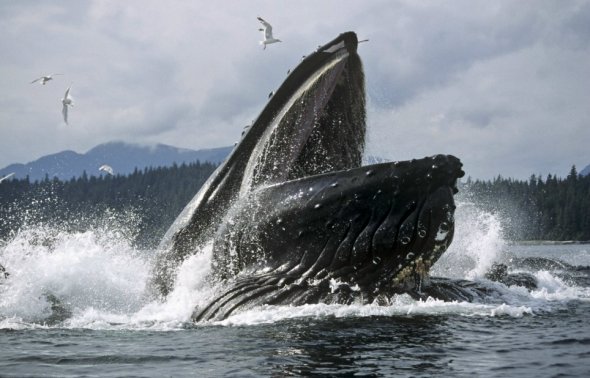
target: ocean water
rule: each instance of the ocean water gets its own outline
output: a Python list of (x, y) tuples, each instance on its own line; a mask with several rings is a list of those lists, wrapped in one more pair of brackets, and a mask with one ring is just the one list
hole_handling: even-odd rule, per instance
[[(590, 245), (512, 245), (502, 238), (502, 221), (492, 214), (482, 212), (473, 204), (460, 202), (456, 215), (456, 235), (452, 246), (433, 269), (433, 275), (476, 280), (493, 286), (500, 295), (480, 303), (448, 302), (435, 300), (417, 301), (403, 295), (394, 297), (390, 306), (364, 305), (346, 305), (268, 306), (237, 314), (221, 322), (193, 324), (189, 321), (193, 308), (215, 292), (206, 279), (211, 251), (189, 258), (179, 269), (175, 289), (164, 302), (157, 302), (146, 293), (153, 252), (134, 249), (119, 228), (108, 224), (79, 233), (61, 232), (58, 227), (33, 227), (22, 230), (0, 244), (0, 263), (11, 273), (6, 279), (0, 278), (0, 376), (26, 377), (31, 376), (134, 376), (139, 377), (174, 376), (287, 376), (310, 375), (341, 376), (452, 376), (460, 377), (529, 376), (541, 377), (590, 376), (590, 286), (583, 277), (590, 263)], [(522, 257), (542, 257), (568, 263), (567, 276), (551, 269), (513, 268), (534, 274), (539, 283), (539, 288), (530, 292), (523, 288), (485, 281), (484, 274), (494, 262), (511, 263)]]

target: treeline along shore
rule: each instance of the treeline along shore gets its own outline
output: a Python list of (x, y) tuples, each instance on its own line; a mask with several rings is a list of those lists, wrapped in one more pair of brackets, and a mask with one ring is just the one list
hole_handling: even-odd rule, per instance
[[(139, 247), (154, 248), (172, 222), (216, 168), (215, 164), (198, 162), (194, 163), (138, 170), (127, 176), (118, 175), (88, 176), (85, 172), (81, 177), (63, 181), (47, 177), (43, 180), (32, 182), (28, 179), (8, 180), (0, 183), (0, 240), (6, 240), (22, 229), (33, 229), (41, 227), (59, 231), (84, 231), (90, 227), (112, 229), (114, 225)], [(545, 178), (533, 175), (529, 180), (516, 180), (499, 176), (493, 180), (484, 181), (468, 179), (460, 184), (460, 193), (456, 200), (473, 202), (478, 208), (498, 215), (502, 221), (505, 237), (515, 241), (529, 240), (590, 241), (590, 175), (581, 177), (573, 166), (566, 178), (549, 175)]]
[(471, 201), (483, 210), (498, 214), (502, 220), (505, 235), (508, 239), (516, 241), (530, 240), (549, 241), (590, 241), (590, 175), (582, 176), (577, 173), (576, 166), (572, 167), (566, 178), (560, 178), (551, 174), (544, 178), (540, 176), (532, 175), (529, 180), (516, 180), (499, 176), (492, 180), (485, 181), (468, 179), (460, 188), (461, 198)]
[(217, 167), (216, 163), (198, 162), (155, 168), (137, 169), (129, 175), (115, 175), (89, 176), (85, 173), (80, 177), (65, 181), (49, 178), (39, 181), (31, 182), (27, 179), (6, 181), (0, 184), (0, 240), (8, 238), (20, 229), (33, 229), (43, 227), (59, 231), (82, 231), (92, 228), (117, 229), (122, 232), (139, 247), (154, 248), (177, 216)]

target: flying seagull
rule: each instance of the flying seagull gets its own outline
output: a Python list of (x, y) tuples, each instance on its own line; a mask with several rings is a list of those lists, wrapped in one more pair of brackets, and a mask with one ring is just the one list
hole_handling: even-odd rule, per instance
[(73, 100), (69, 93), (71, 88), (71, 85), (66, 91), (64, 95), (64, 98), (61, 100), (63, 105), (62, 110), (63, 117), (66, 124), (68, 124), (68, 106), (73, 106)]
[(30, 82), (31, 84), (36, 82), (40, 81), (40, 84), (45, 85), (48, 81), (53, 80), (53, 76), (60, 75), (64, 75), (60, 73), (54, 73), (54, 74), (43, 76)]
[(99, 171), (103, 171), (110, 175), (114, 175), (114, 171), (112, 167), (108, 165), (104, 164), (99, 167)]
[(1, 178), (0, 179), (0, 183), (8, 179), (14, 175), (16, 173), (12, 172)]
[(262, 46), (263, 44), (263, 49), (266, 49), (266, 45), (278, 42), (282, 42), (282, 41), (273, 37), (272, 32), (272, 27), (270, 24), (260, 17), (256, 18), (261, 22), (264, 27), (264, 29), (260, 28), (259, 31), (263, 31), (264, 33), (264, 40), (259, 42)]

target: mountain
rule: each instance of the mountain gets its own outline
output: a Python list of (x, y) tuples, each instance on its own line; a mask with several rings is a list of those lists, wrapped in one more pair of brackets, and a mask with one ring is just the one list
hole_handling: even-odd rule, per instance
[(579, 172), (579, 175), (585, 176), (590, 175), (590, 164), (588, 165), (584, 168), (584, 169)]
[(106, 164), (112, 167), (115, 173), (124, 175), (132, 173), (136, 168), (141, 170), (147, 167), (155, 167), (170, 166), (174, 164), (190, 163), (195, 161), (219, 163), (230, 153), (233, 147), (225, 147), (195, 150), (178, 148), (162, 144), (148, 146), (118, 142), (109, 142), (95, 147), (83, 154), (68, 150), (42, 157), (32, 162), (24, 164), (12, 164), (0, 170), (0, 178), (14, 171), (14, 179), (21, 179), (29, 176), (30, 181), (43, 180), (46, 175), (50, 178), (56, 177), (61, 180), (69, 180), (74, 177), (79, 177), (85, 172), (90, 176), (98, 176), (104, 173), (97, 170), (101, 165)]

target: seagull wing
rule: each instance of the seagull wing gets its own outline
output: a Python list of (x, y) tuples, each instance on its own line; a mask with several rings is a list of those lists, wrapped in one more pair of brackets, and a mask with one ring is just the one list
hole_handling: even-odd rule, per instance
[(271, 39), (273, 38), (272, 33), (272, 27), (270, 24), (260, 17), (257, 17), (257, 18), (262, 24), (265, 28), (264, 30), (265, 38), (266, 39)]
[(272, 27), (273, 26), (269, 25), (265, 28), (265, 38), (268, 39), (273, 39), (272, 31)]
[(69, 94), (71, 87), (69, 87), (66, 91), (64, 95), (64, 100), (69, 98)]
[(99, 168), (100, 171), (103, 171), (111, 175), (114, 175), (114, 171), (112, 167), (108, 165), (105, 164), (100, 167)]
[(34, 83), (39, 81), (43, 79), (43, 77), (41, 77), (39, 78), (34, 80), (29, 83)]
[(64, 120), (65, 123), (68, 124), (68, 107), (64, 101), (63, 103), (62, 112)]
[(264, 27), (271, 27), (271, 25), (263, 19), (261, 17), (257, 17), (258, 20), (262, 23)]

